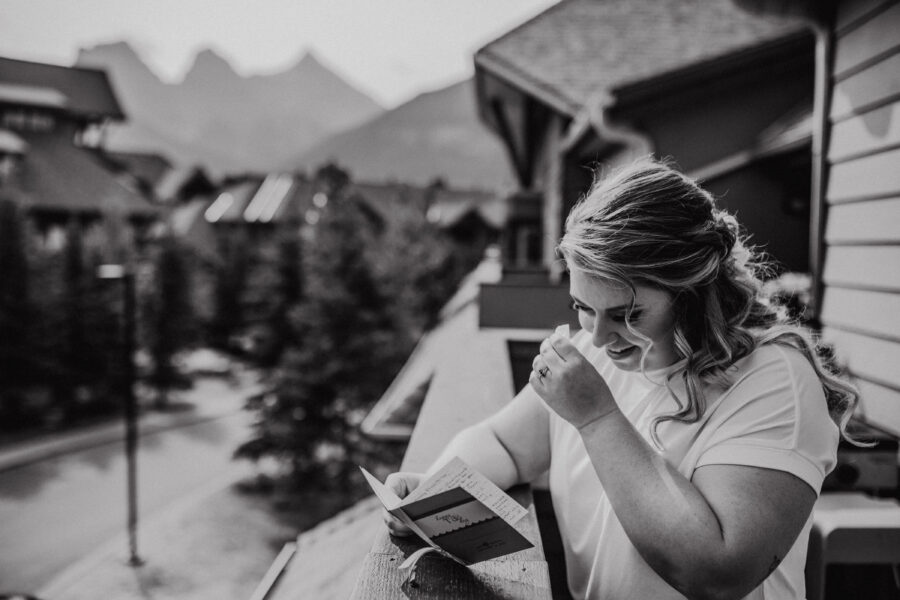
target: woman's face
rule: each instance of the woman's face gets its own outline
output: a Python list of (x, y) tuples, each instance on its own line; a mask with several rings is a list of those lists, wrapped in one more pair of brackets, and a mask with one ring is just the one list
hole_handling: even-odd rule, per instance
[[(637, 285), (633, 296), (631, 289), (617, 282), (590, 276), (578, 269), (570, 269), (570, 294), (582, 328), (591, 333), (593, 346), (604, 349), (617, 368), (628, 371), (638, 371), (641, 367), (641, 355), (649, 348), (644, 366), (648, 371), (669, 366), (678, 360), (674, 342), (674, 326), (675, 322), (672, 294), (653, 287)], [(626, 325), (626, 318), (630, 308), (628, 319), (632, 329), (649, 339), (642, 339), (630, 331)]]

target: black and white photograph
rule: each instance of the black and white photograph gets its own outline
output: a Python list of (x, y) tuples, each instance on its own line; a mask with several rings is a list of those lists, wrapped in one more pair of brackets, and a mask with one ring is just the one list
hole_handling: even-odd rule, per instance
[(900, 600), (900, 0), (0, 0), (0, 600)]

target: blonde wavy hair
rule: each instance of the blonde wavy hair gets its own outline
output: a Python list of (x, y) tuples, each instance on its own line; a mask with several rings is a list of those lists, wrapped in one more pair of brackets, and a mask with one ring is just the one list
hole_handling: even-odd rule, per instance
[[(665, 384), (680, 408), (653, 420), (650, 433), (655, 444), (660, 445), (656, 429), (662, 421), (696, 422), (705, 412), (704, 384), (728, 384), (726, 369), (764, 344), (773, 343), (796, 348), (809, 360), (820, 380), (832, 419), (848, 439), (846, 427), (859, 398), (855, 388), (830, 370), (823, 361), (817, 340), (810, 331), (789, 318), (787, 310), (764, 293), (762, 278), (769, 268), (760, 254), (746, 244), (735, 218), (717, 207), (711, 194), (667, 163), (647, 157), (596, 180), (587, 194), (575, 205), (567, 217), (564, 234), (557, 248), (570, 269), (578, 269), (590, 276), (618, 282), (632, 289), (637, 285), (645, 285), (668, 291), (674, 299), (675, 320), (674, 335), (676, 351), (685, 367), (670, 374)], [(681, 373), (688, 394), (685, 402), (672, 390), (671, 379)], [(650, 341), (634, 329), (626, 317), (626, 326), (635, 336)], [(642, 357), (642, 368), (649, 346)]]

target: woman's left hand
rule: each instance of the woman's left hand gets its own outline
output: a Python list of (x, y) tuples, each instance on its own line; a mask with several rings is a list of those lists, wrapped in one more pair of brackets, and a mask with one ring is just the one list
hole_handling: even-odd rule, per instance
[(587, 425), (596, 421), (617, 410), (617, 406), (605, 381), (595, 368), (566, 337), (557, 332), (542, 342), (539, 355), (534, 358), (529, 382), (542, 399), (561, 417), (580, 430)]

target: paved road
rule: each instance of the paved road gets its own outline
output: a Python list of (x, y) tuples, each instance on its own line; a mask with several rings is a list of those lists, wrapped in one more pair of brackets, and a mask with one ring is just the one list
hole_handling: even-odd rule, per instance
[[(49, 581), (62, 570), (102, 544), (122, 535), (126, 530), (126, 476), (123, 443), (116, 440), (0, 471), (0, 593), (34, 591)], [(138, 456), (139, 518), (146, 519), (209, 487), (210, 482), (240, 477), (249, 471), (244, 461), (231, 461), (231, 454), (235, 446), (247, 437), (251, 415), (239, 410), (242, 394), (221, 382), (208, 381), (192, 394), (191, 410), (170, 419), (169, 423), (153, 418), (144, 423)], [(137, 545), (140, 551), (140, 528)]]

